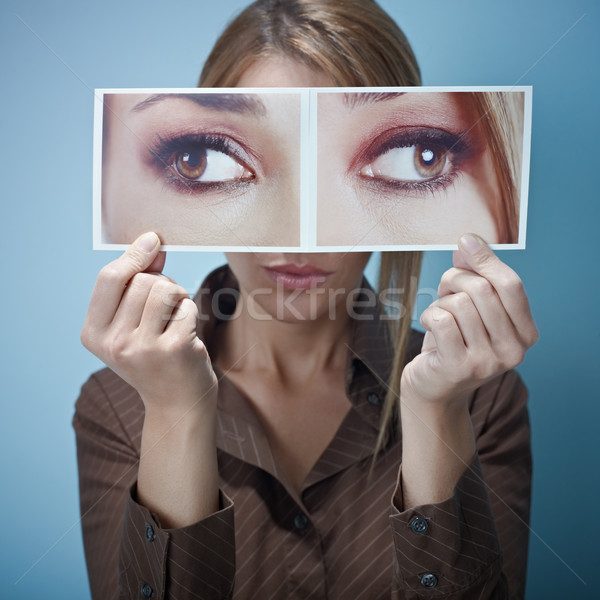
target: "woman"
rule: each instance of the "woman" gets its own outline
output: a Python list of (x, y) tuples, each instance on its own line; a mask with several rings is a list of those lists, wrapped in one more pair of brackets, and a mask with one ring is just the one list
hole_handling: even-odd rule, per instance
[[(462, 235), (452, 268), (441, 278), (438, 299), (422, 315), (425, 337), (409, 330), (420, 255), (384, 253), (379, 288), (403, 290), (401, 318), (390, 322), (362, 275), (369, 254), (228, 254), (228, 265), (210, 275), (194, 300), (160, 272), (164, 263), (156, 233), (146, 233), (98, 275), (81, 341), (111, 367), (92, 376), (82, 389), (74, 419), (78, 442), (83, 531), (93, 597), (195, 598), (409, 598), (424, 594), (460, 598), (519, 597), (523, 592), (528, 530), (530, 459), (525, 390), (513, 370), (537, 336), (521, 281), (476, 235)], [(418, 85), (419, 70), (403, 34), (375, 3), (358, 0), (257, 1), (227, 28), (204, 67), (201, 86)]]

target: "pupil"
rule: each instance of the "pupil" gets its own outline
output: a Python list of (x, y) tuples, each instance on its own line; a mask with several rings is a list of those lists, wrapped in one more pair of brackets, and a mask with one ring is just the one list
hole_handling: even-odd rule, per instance
[(187, 152), (182, 155), (182, 160), (185, 165), (189, 167), (194, 168), (198, 167), (201, 163), (201, 158), (199, 153), (195, 152), (191, 153)]
[(435, 154), (432, 150), (428, 149), (426, 149), (422, 151), (421, 156), (422, 159), (424, 164), (428, 166), (431, 166), (435, 160)]

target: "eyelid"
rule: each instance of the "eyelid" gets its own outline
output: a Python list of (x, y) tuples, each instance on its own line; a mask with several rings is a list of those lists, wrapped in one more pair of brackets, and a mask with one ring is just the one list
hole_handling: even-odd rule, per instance
[(431, 143), (448, 148), (450, 153), (461, 161), (469, 157), (477, 151), (476, 144), (468, 132), (450, 132), (443, 129), (424, 126), (411, 126), (390, 129), (379, 135), (355, 156), (350, 165), (349, 174), (356, 171), (390, 150), (395, 148), (408, 147), (421, 144)]
[(169, 167), (169, 158), (178, 151), (187, 146), (203, 146), (230, 156), (242, 163), (253, 171), (257, 171), (256, 156), (241, 143), (229, 135), (215, 132), (187, 132), (164, 137), (158, 133), (152, 144), (148, 148), (153, 164), (158, 160), (161, 167)]

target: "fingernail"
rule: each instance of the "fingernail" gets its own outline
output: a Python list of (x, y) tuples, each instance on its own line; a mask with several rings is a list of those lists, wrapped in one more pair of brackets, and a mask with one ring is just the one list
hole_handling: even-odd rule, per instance
[(471, 234), (466, 234), (460, 237), (459, 243), (460, 247), (469, 254), (472, 255), (481, 249), (486, 243), (478, 236)]
[(147, 232), (138, 239), (136, 243), (136, 246), (146, 253), (151, 253), (156, 248), (158, 240), (158, 236), (153, 232)]

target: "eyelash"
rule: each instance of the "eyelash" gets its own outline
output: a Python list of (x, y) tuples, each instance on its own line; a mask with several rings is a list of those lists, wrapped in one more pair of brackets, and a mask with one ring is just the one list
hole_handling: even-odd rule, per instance
[(216, 182), (206, 182), (189, 180), (181, 177), (173, 167), (176, 155), (191, 148), (199, 148), (219, 152), (232, 158), (250, 170), (254, 172), (248, 165), (248, 159), (240, 146), (230, 138), (225, 135), (200, 133), (177, 135), (167, 138), (157, 135), (156, 139), (149, 149), (152, 159), (153, 166), (163, 175), (167, 183), (176, 188), (179, 192), (184, 193), (226, 190), (230, 191), (253, 183), (255, 179), (247, 180)]
[(361, 180), (364, 184), (376, 187), (378, 191), (391, 192), (399, 192), (413, 194), (429, 194), (447, 187), (452, 184), (459, 174), (459, 168), (476, 150), (473, 143), (465, 132), (452, 133), (440, 129), (418, 128), (402, 128), (386, 132), (373, 141), (369, 146), (353, 163), (353, 170), (361, 169), (387, 152), (397, 148), (408, 148), (413, 146), (430, 144), (444, 149), (448, 154), (451, 166), (451, 171), (441, 176), (421, 181), (406, 181), (360, 176)]

